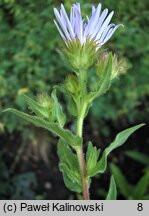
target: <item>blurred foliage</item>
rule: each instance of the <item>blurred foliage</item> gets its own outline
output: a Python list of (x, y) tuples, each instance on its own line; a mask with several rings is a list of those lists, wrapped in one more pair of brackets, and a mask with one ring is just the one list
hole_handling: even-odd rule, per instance
[[(53, 11), (53, 7), (59, 7), (61, 1), (43, 0), (0, 0), (0, 133), (19, 131), (22, 135), (24, 142), (30, 144), (31, 140), (35, 147), (37, 143), (45, 143), (45, 150), (39, 152), (47, 153), (47, 144), (51, 142), (47, 138), (47, 134), (38, 141), (38, 131), (29, 127), (26, 122), (14, 115), (8, 114), (3, 114), (1, 111), (8, 107), (14, 107), (25, 112), (26, 106), (21, 96), (25, 93), (32, 96), (42, 92), (49, 92), (53, 85), (63, 82), (68, 72), (67, 68), (57, 52), (61, 45), (61, 39), (53, 23), (54, 16)], [(98, 138), (100, 133), (105, 136), (110, 134), (112, 127), (118, 128), (123, 124), (126, 126), (131, 123), (140, 122), (147, 122), (149, 113), (149, 84), (148, 73), (149, 63), (148, 59), (149, 53), (149, 30), (148, 26), (149, 22), (149, 0), (144, 0), (140, 1), (134, 0), (101, 0), (103, 6), (115, 11), (115, 15), (113, 19), (115, 23), (123, 23), (125, 27), (118, 30), (105, 47), (114, 52), (119, 56), (125, 58), (127, 63), (130, 67), (127, 73), (114, 81), (112, 88), (108, 93), (95, 101), (91, 109), (89, 121), (92, 129), (96, 129)], [(28, 191), (31, 183), (36, 187), (36, 179), (33, 173), (23, 173), (22, 176), (14, 176), (15, 182), (19, 182), (18, 185), (13, 184), (16, 192), (13, 198), (21, 198), (21, 187), (25, 187)], [(10, 183), (10, 177), (9, 170), (3, 161), (0, 164), (4, 171), (0, 173), (4, 176), (5, 181), (0, 180), (1, 189), (5, 191), (0, 191), (0, 197), (7, 197), (7, 193), (11, 197), (9, 189)], [(83, 9), (83, 16), (87, 12), (91, 13), (90, 10), (93, 3), (97, 4), (100, 2), (96, 0), (91, 1), (79, 0)], [(64, 0), (63, 2), (68, 10), (74, 0)], [(28, 193), (30, 197), (26, 197), (26, 194), (23, 195), (25, 199), (30, 198), (35, 198), (32, 189)], [(23, 175), (29, 175), (28, 179)], [(66, 105), (64, 99), (62, 104)]]
[(35, 173), (31, 172), (27, 172), (20, 174), (15, 175), (12, 177), (11, 178), (11, 174), (8, 168), (1, 158), (0, 159), (0, 199), (4, 199), (4, 197), (7, 199), (15, 199), (19, 200), (24, 199), (35, 199), (36, 195), (35, 190), (37, 187), (37, 181)]
[[(0, 98), (1, 96), (0, 105), (0, 110), (2, 111), (4, 107), (13, 106), (23, 110), (26, 108), (20, 95), (24, 93), (35, 94), (45, 91), (49, 91), (49, 90), (53, 84), (59, 82), (64, 74), (63, 65), (56, 52), (60, 39), (56, 29), (53, 23), (53, 3), (50, 1), (1, 1), (0, 6), (0, 48)], [(5, 127), (11, 132), (16, 129), (21, 129), (24, 123), (17, 118), (10, 115), (5, 115), (1, 114), (0, 118)], [(58, 76), (54, 76), (57, 74), (58, 72)]]
[(119, 192), (122, 194), (125, 199), (130, 200), (148, 200), (149, 198), (148, 192), (149, 190), (149, 170), (147, 170), (139, 180), (135, 186), (130, 184), (127, 180), (126, 178), (121, 171), (116, 165), (112, 164), (111, 165), (111, 171), (116, 181), (117, 187), (119, 188)]
[(149, 171), (149, 159), (148, 155), (145, 154), (134, 150), (130, 151), (132, 150), (129, 151), (129, 150), (125, 152), (125, 155), (137, 162), (138, 162), (146, 167), (143, 169), (146, 171)]

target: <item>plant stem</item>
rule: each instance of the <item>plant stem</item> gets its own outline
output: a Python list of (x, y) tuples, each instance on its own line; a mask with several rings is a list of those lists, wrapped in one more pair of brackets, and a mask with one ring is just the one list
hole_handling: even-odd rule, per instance
[[(87, 105), (85, 101), (86, 89), (86, 79), (84, 75), (84, 73), (81, 77), (80, 75), (80, 82), (82, 102), (80, 108), (78, 116), (77, 127), (77, 135), (81, 137), (82, 137), (83, 123), (84, 118), (85, 116)], [(84, 200), (88, 200), (90, 199), (89, 194), (89, 189), (87, 175), (86, 166), (83, 151), (83, 147), (81, 146), (76, 149), (78, 159), (80, 167), (82, 178), (83, 192), (83, 196)]]
[(84, 200), (90, 200), (89, 193), (88, 182), (86, 172), (86, 167), (84, 158), (83, 151), (82, 147), (81, 147), (77, 149), (77, 154), (78, 158), (81, 171), (82, 177), (83, 192), (83, 196)]
[(87, 92), (86, 87), (86, 82), (87, 76), (86, 75), (86, 71), (83, 71), (83, 70), (79, 72), (79, 79), (81, 94), (81, 98), (83, 101), (86, 95), (86, 90)]

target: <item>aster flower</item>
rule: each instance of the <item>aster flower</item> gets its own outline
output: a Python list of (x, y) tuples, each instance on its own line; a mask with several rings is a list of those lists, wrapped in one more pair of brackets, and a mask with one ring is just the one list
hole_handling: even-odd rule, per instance
[(123, 24), (121, 24), (115, 25), (114, 23), (110, 23), (114, 13), (114, 11), (108, 14), (108, 10), (107, 8), (101, 12), (101, 7), (103, 6), (99, 3), (97, 7), (93, 6), (92, 7), (92, 14), (90, 18), (89, 19), (87, 15), (85, 19), (82, 18), (81, 12), (80, 5), (81, 4), (77, 3), (71, 7), (70, 13), (70, 17), (68, 17), (68, 16), (62, 3), (61, 6), (60, 12), (55, 8), (54, 7), (54, 11), (58, 24), (54, 19), (54, 22), (61, 36), (65, 42), (66, 44), (77, 39), (79, 39), (81, 45), (85, 44), (87, 41), (89, 39), (96, 42), (96, 49), (97, 49), (107, 42), (112, 36), (118, 27), (123, 26)]

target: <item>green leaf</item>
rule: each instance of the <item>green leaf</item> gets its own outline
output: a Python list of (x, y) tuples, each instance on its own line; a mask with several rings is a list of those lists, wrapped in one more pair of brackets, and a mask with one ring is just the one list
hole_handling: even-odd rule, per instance
[(110, 54), (109, 57), (108, 62), (102, 75), (99, 82), (98, 89), (96, 92), (92, 92), (88, 95), (88, 99), (90, 102), (94, 100), (96, 98), (106, 93), (106, 92), (109, 88), (111, 83), (111, 79), (112, 67), (112, 54)]
[(143, 176), (139, 181), (136, 186), (133, 194), (133, 198), (136, 199), (143, 199), (143, 197), (147, 191), (149, 184), (149, 170), (148, 172), (143, 175)]
[(25, 95), (22, 95), (27, 103), (30, 107), (33, 112), (38, 116), (42, 118), (49, 118), (50, 117), (49, 114), (49, 110), (47, 108), (43, 107), (35, 101), (29, 97)]
[(142, 153), (135, 151), (126, 151), (125, 155), (135, 160), (136, 161), (140, 162), (141, 164), (149, 166), (149, 157), (146, 155)]
[(89, 142), (87, 151), (86, 156), (86, 162), (87, 172), (87, 176), (90, 177), (94, 176), (94, 170), (96, 167), (100, 152), (100, 150), (96, 150), (98, 149), (94, 146), (93, 146), (91, 142)]
[(120, 190), (121, 194), (127, 199), (129, 199), (132, 195), (133, 190), (131, 186), (127, 181), (125, 177), (117, 166), (113, 164), (111, 164), (110, 169), (111, 167), (111, 171), (115, 179), (117, 185)]
[(117, 196), (117, 192), (115, 180), (113, 175), (112, 177), (111, 175), (110, 184), (109, 190), (107, 195), (106, 200), (116, 200)]
[(102, 157), (97, 164), (96, 169), (96, 173), (95, 171), (96, 175), (98, 173), (102, 173), (106, 170), (107, 164), (107, 158), (110, 153), (110, 152), (119, 147), (123, 145), (132, 133), (139, 129), (140, 128), (146, 124), (140, 124), (135, 126), (134, 126), (130, 128), (126, 129), (123, 131), (119, 133), (118, 134), (115, 139), (109, 146), (109, 147), (106, 148), (102, 156)]
[(63, 84), (56, 86), (53, 87), (57, 90), (58, 90), (64, 94), (68, 97), (67, 100), (68, 100), (68, 104), (67, 108), (70, 114), (76, 117), (77, 116), (77, 112), (76, 99), (78, 97), (80, 97), (79, 94), (76, 96), (75, 96), (68, 91), (65, 86), (66, 85), (61, 85)]
[(59, 123), (60, 127), (63, 127), (66, 121), (66, 117), (62, 110), (62, 108), (58, 101), (56, 94), (56, 90), (55, 88), (51, 94), (51, 96), (54, 102), (53, 113), (54, 114), (56, 118), (58, 123)]
[(78, 146), (80, 146), (82, 143), (82, 139), (79, 137), (71, 133), (71, 131), (62, 129), (57, 123), (49, 122), (38, 117), (29, 115), (25, 113), (19, 111), (15, 109), (9, 108), (5, 110), (5, 112), (8, 111), (13, 113), (17, 115), (30, 122), (39, 127), (45, 128), (45, 129), (49, 130), (49, 131), (63, 139), (64, 141), (73, 147)]
[(68, 110), (70, 114), (76, 117), (77, 117), (78, 112), (77, 114), (77, 108), (75, 103), (73, 99), (71, 97), (68, 102)]
[(129, 136), (137, 130), (145, 125), (146, 124), (140, 124), (135, 126), (134, 126), (130, 128), (126, 129), (123, 131), (119, 133), (118, 134), (115, 139), (106, 150), (107, 155), (113, 150), (119, 147), (125, 143)]
[(112, 54), (110, 54), (109, 57), (107, 65), (106, 65), (104, 73), (103, 73), (99, 83), (99, 87), (100, 87), (98, 91), (98, 96), (102, 95), (103, 94), (109, 89), (110, 85), (111, 76), (112, 70)]
[(68, 145), (62, 140), (60, 139), (59, 143), (58, 144), (58, 154), (60, 162), (59, 164), (60, 170), (63, 174), (64, 181), (66, 186), (69, 190), (74, 191), (79, 193), (82, 192), (82, 182), (81, 178), (79, 165), (77, 157), (72, 151)]

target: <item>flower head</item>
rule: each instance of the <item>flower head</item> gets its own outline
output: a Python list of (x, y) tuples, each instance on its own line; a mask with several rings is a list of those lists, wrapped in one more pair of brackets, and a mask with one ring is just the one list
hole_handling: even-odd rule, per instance
[(65, 42), (66, 44), (71, 41), (77, 40), (78, 38), (81, 44), (81, 45), (85, 44), (88, 39), (95, 41), (96, 41), (97, 49), (107, 42), (112, 36), (118, 27), (123, 26), (123, 24), (114, 25), (116, 24), (110, 22), (114, 13), (112, 10), (112, 12), (108, 14), (108, 9), (103, 10), (103, 12), (101, 12), (101, 4), (99, 3), (97, 7), (92, 6), (92, 14), (90, 18), (88, 18), (88, 15), (84, 20), (82, 17), (81, 12), (80, 5), (81, 4), (77, 3), (71, 7), (70, 13), (70, 17), (68, 17), (68, 16), (62, 3), (61, 6), (60, 12), (55, 8), (54, 7), (54, 12), (57, 19), (58, 23), (54, 20), (56, 26), (61, 36)]

